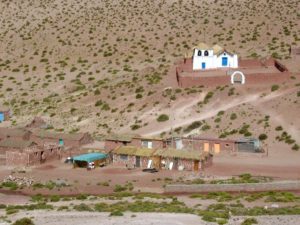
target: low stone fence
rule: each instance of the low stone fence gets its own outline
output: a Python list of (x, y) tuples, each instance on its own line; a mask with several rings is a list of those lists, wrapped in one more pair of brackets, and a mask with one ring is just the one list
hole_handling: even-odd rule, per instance
[(165, 189), (165, 193), (197, 193), (220, 192), (250, 192), (273, 191), (300, 191), (300, 181), (273, 181), (275, 182), (259, 183), (254, 183), (232, 184), (191, 184), (193, 185), (176, 184), (166, 185)]

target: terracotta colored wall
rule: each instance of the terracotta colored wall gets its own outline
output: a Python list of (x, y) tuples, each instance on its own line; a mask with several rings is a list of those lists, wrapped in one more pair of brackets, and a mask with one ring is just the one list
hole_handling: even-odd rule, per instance
[(127, 160), (122, 160), (120, 156), (121, 155), (113, 154), (113, 163), (114, 165), (123, 166), (125, 167), (127, 165), (135, 165), (135, 156), (128, 156)]
[[(181, 77), (180, 75), (178, 76), (179, 82), (179, 86), (184, 88), (188, 87), (204, 85), (205, 86), (215, 86), (228, 85), (232, 85), (231, 83), (230, 76), (212, 77)], [(266, 73), (248, 74), (250, 75), (245, 74), (246, 82), (245, 80), (245, 85), (250, 84), (257, 84), (266, 83), (275, 84), (279, 84), (289, 79), (291, 73), (287, 72), (279, 72), (277, 73)]]
[[(64, 143), (64, 146), (69, 147), (78, 147), (82, 145), (87, 144), (92, 142), (92, 140), (91, 136), (87, 134), (88, 135), (84, 135), (84, 136), (82, 139), (78, 140), (73, 140), (63, 139)], [(31, 140), (32, 140), (40, 145), (43, 145), (47, 143), (53, 143), (58, 144), (59, 142), (59, 138), (41, 138), (38, 136), (33, 134), (31, 138)]]
[[(117, 147), (124, 146), (129, 146), (142, 147), (142, 138), (134, 138), (130, 141), (132, 142), (124, 142), (108, 140), (105, 141), (105, 149), (108, 150), (113, 150), (117, 148)], [(152, 148), (156, 149), (157, 148), (163, 148), (164, 144), (163, 140), (152, 140)]]
[(20, 165), (27, 166), (29, 163), (29, 154), (27, 153), (22, 153), (15, 151), (7, 151), (6, 154), (6, 165), (9, 166), (16, 166)]
[[(202, 152), (204, 151), (204, 143), (209, 143), (209, 150), (212, 151), (214, 150), (214, 144), (220, 144), (220, 148), (221, 152), (232, 152), (236, 150), (235, 145), (235, 143), (231, 141), (221, 140), (223, 139), (213, 140), (201, 140), (185, 138), (182, 140), (183, 147), (188, 149), (191, 150)], [(174, 148), (176, 147), (175, 142), (174, 140), (172, 145), (172, 143), (169, 143), (169, 147), (173, 147)]]

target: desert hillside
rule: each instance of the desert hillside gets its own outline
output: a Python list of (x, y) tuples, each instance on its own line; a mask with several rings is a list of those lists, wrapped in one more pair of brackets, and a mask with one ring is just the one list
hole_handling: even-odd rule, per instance
[(218, 44), (237, 53), (242, 58), (252, 58), (272, 56), (284, 62), (292, 72), (299, 72), (300, 68), (295, 59), (289, 57), (289, 47), (300, 45), (300, 2), (296, 0), (279, 1), (251, 0), (200, 1), (184, 0), (177, 1), (169, 0), (126, 0), (120, 1), (80, 0), (22, 0), (0, 1), (0, 104), (12, 108), (14, 113), (13, 121), (1, 124), (1, 126), (23, 126), (36, 116), (41, 116), (49, 121), (55, 130), (69, 132), (88, 131), (97, 136), (118, 132), (123, 133), (133, 132), (146, 135), (192, 134), (196, 133), (204, 136), (228, 138), (257, 137), (262, 134), (267, 134), (266, 142), (271, 146), (297, 150), (300, 142), (300, 104), (300, 77), (295, 74), (285, 83), (278, 85), (232, 86), (212, 87), (179, 88), (171, 68), (184, 54), (201, 41), (211, 44)]

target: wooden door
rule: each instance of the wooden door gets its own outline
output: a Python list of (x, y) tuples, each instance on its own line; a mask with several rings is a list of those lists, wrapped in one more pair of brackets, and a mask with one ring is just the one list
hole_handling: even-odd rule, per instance
[(199, 169), (199, 162), (200, 161), (196, 160), (194, 162), (194, 171), (198, 171)]
[(141, 164), (141, 160), (140, 156), (136, 156), (136, 166), (138, 169), (141, 165), (139, 164)]
[(214, 152), (215, 154), (219, 154), (220, 152), (220, 144), (214, 144)]
[(209, 143), (204, 143), (204, 152), (209, 152)]

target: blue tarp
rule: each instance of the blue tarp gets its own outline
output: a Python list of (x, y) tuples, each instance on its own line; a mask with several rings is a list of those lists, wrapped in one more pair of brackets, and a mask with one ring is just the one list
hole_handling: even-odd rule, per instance
[(107, 154), (99, 153), (86, 153), (88, 154), (84, 154), (73, 157), (73, 160), (76, 161), (84, 161), (89, 163), (90, 162), (94, 162), (94, 161), (107, 158)]

